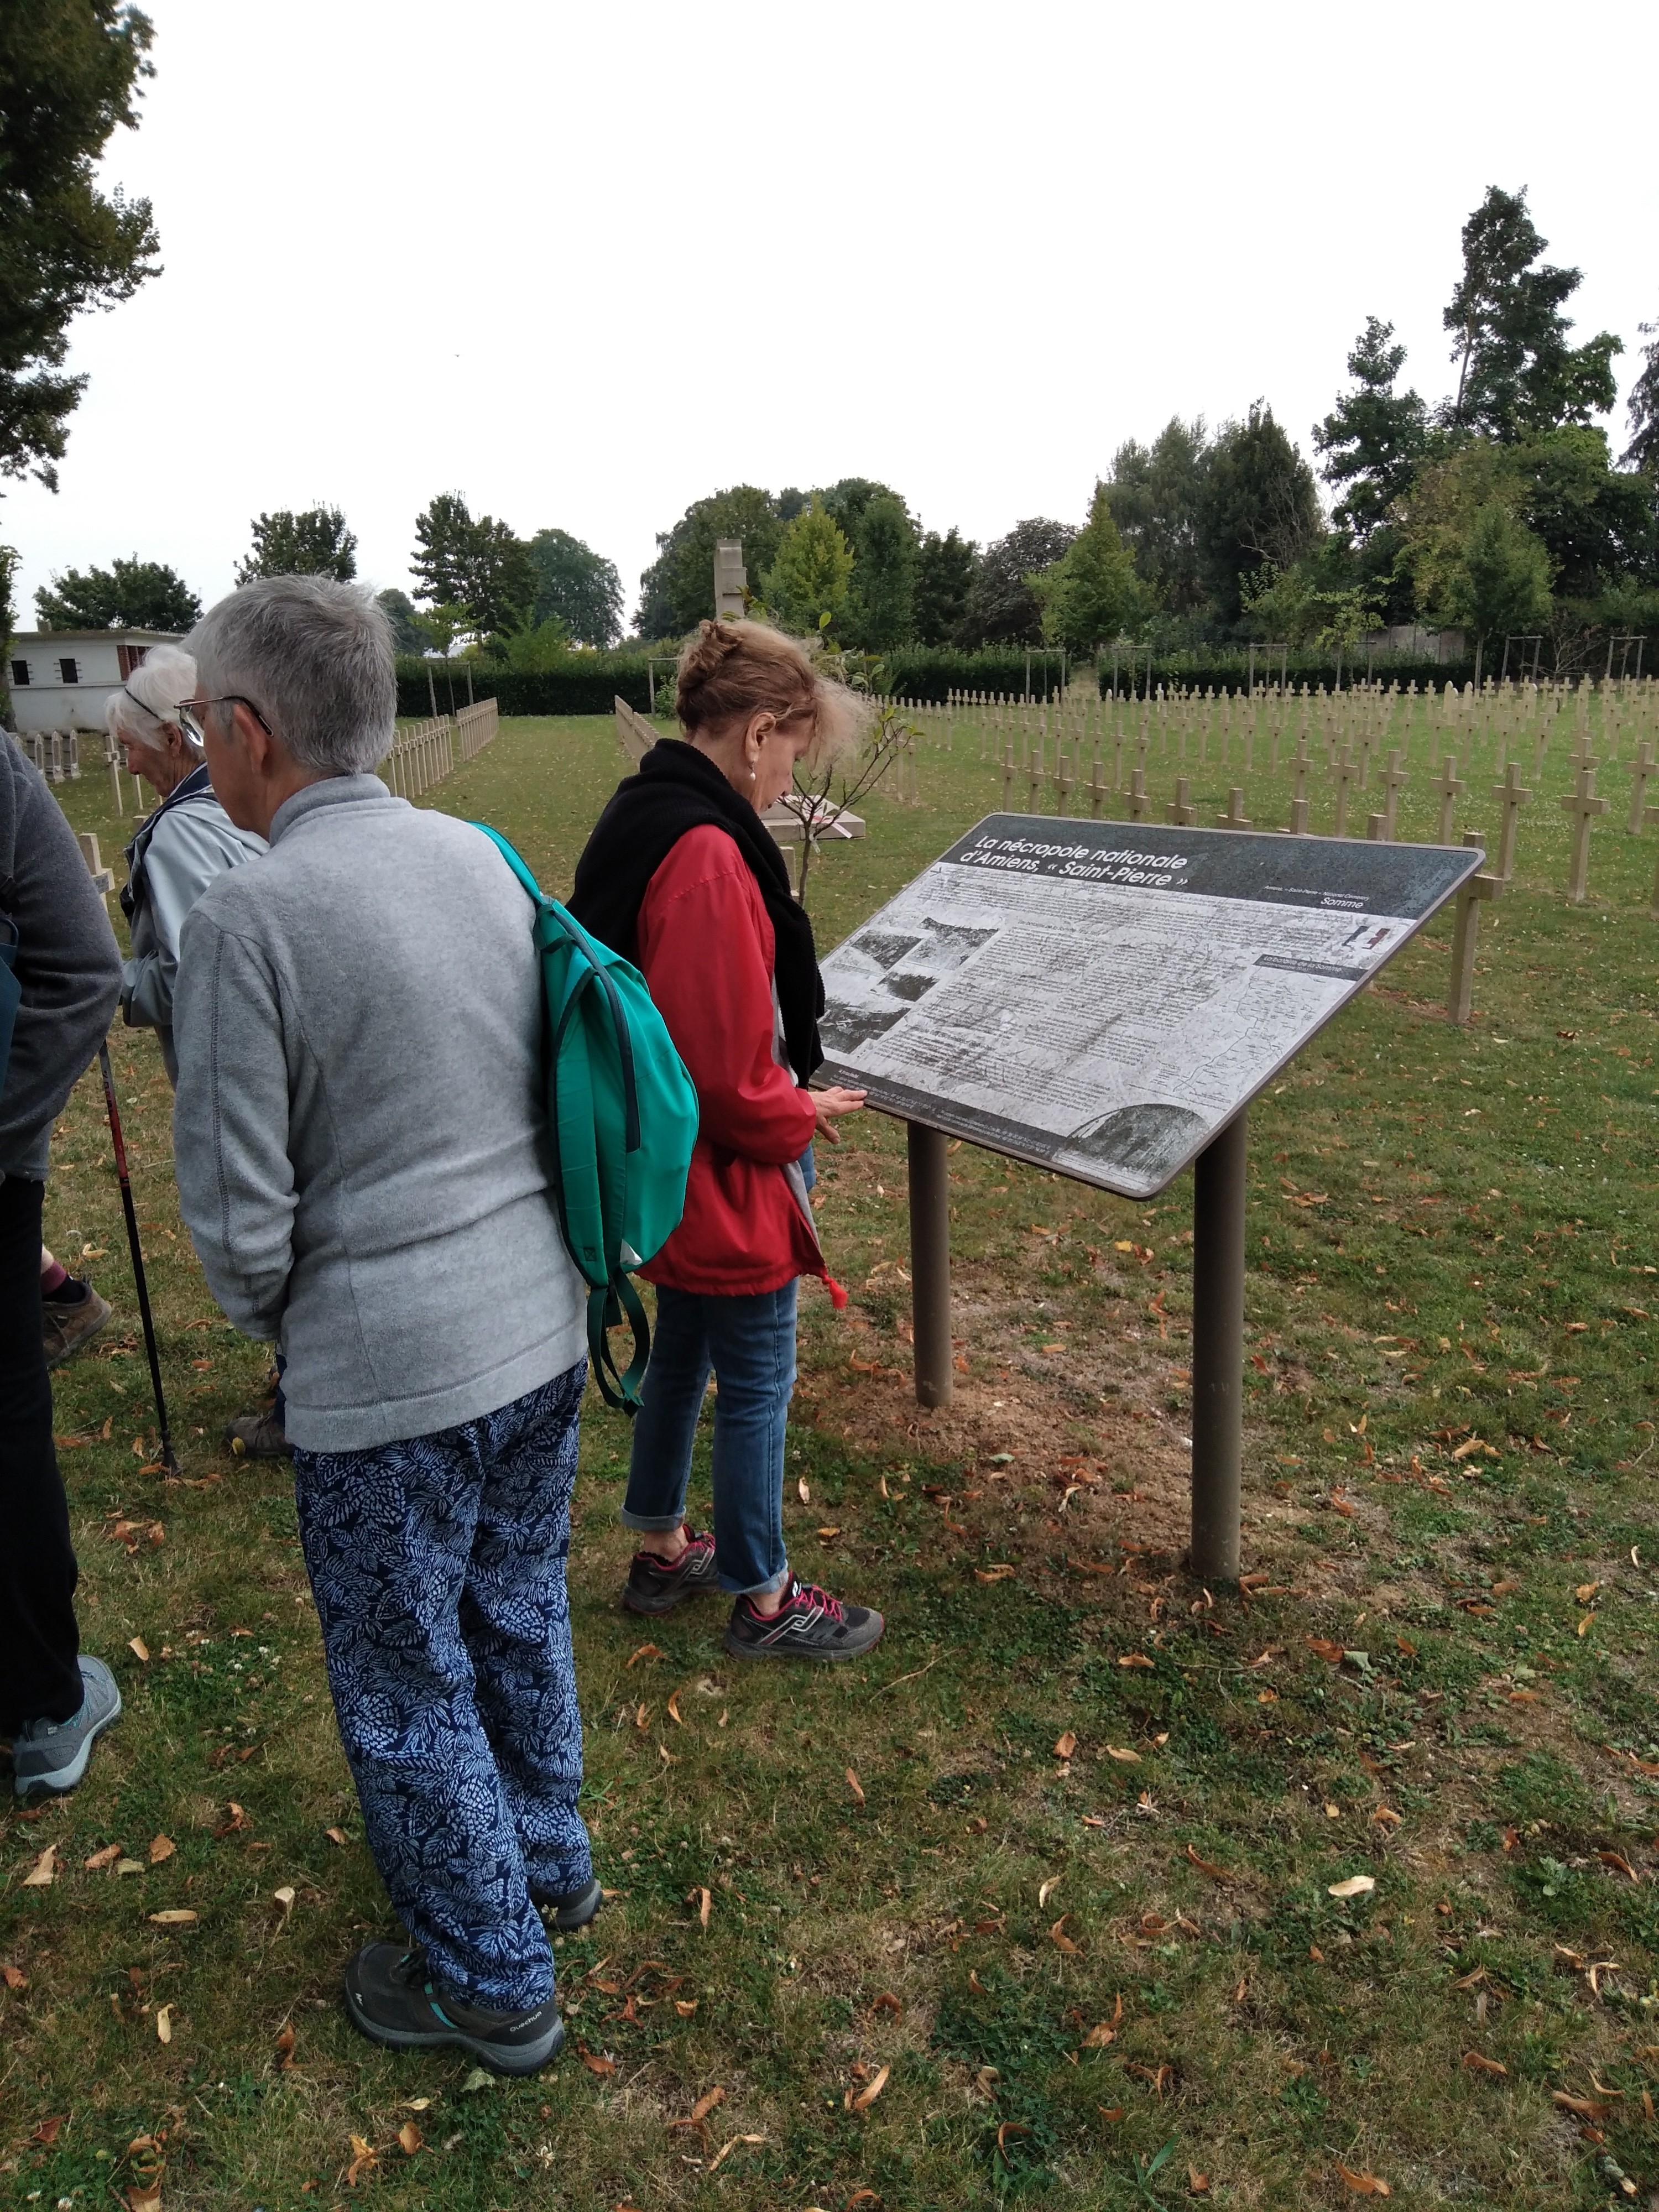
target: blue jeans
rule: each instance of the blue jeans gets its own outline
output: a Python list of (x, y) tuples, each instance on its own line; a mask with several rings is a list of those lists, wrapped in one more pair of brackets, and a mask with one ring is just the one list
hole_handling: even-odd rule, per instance
[(712, 1480), (716, 1563), (720, 1586), (732, 1594), (769, 1595), (783, 1587), (788, 1577), (781, 1514), (787, 1413), (795, 1378), (797, 1284), (793, 1279), (778, 1291), (747, 1296), (700, 1295), (660, 1286), (649, 1363), (633, 1429), (629, 1476), (621, 1520), (635, 1531), (666, 1531), (682, 1523), (696, 1429), (711, 1369), (719, 1381), (714, 1418)]
[(359, 1452), (294, 1451), (299, 1528), (321, 1624), (330, 1684), (373, 1855), (397, 1913), (437, 1978), (481, 2007), (519, 2011), (544, 2003), (555, 1985), (550, 1944), (532, 1896), (564, 1894), (592, 1879), (590, 1842), (576, 1807), (582, 1776), (581, 1724), (574, 1674), (566, 1572), (585, 1362), (495, 1413), (447, 1431)]

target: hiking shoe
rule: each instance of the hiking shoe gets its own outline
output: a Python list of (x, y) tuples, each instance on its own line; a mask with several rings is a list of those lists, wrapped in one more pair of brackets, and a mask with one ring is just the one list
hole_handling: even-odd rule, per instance
[(556, 1931), (562, 1934), (574, 1933), (589, 1925), (597, 1916), (603, 1902), (603, 1887), (596, 1877), (575, 1890), (558, 1895), (541, 1893), (532, 1887), (531, 1893), (544, 1920), (550, 1921)]
[(880, 1612), (842, 1602), (820, 1588), (793, 1579), (778, 1613), (768, 1618), (757, 1612), (748, 1596), (738, 1597), (724, 1634), (726, 1650), (744, 1659), (774, 1656), (831, 1662), (862, 1655), (878, 1643), (885, 1626)]
[(15, 1795), (21, 1799), (35, 1794), (62, 1795), (73, 1790), (84, 1778), (94, 1739), (121, 1716), (122, 1700), (112, 1674), (103, 1661), (82, 1653), (78, 1662), (84, 1692), (80, 1710), (68, 1720), (57, 1723), (45, 1719), (25, 1723), (14, 1738), (12, 1754)]
[(83, 1295), (73, 1302), (43, 1295), (43, 1340), (47, 1368), (55, 1367), (98, 1335), (112, 1316), (112, 1308), (88, 1283), (83, 1285)]
[(623, 1595), (623, 1607), (636, 1613), (650, 1615), (665, 1613), (688, 1598), (718, 1588), (714, 1538), (687, 1529), (688, 1547), (671, 1566), (655, 1554), (642, 1550), (635, 1553)]
[(565, 2039), (556, 1997), (529, 2011), (497, 2011), (475, 2006), (429, 1978), (424, 1954), (382, 1940), (364, 1945), (344, 1969), (346, 2008), (354, 2025), (368, 2039), (392, 2050), (454, 2046), (465, 2050), (489, 2071), (520, 2077), (538, 2073), (558, 2054)]
[(291, 1456), (291, 1449), (287, 1441), (282, 1421), (272, 1407), (260, 1413), (238, 1416), (227, 1425), (222, 1439), (234, 1456), (264, 1460)]

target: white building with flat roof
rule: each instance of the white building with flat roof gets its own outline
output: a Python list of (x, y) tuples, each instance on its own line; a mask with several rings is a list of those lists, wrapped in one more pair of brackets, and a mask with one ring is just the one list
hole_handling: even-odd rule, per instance
[(14, 635), (9, 653), (10, 725), (20, 733), (59, 730), (104, 731), (106, 702), (154, 645), (177, 642), (181, 634), (105, 629), (24, 632)]

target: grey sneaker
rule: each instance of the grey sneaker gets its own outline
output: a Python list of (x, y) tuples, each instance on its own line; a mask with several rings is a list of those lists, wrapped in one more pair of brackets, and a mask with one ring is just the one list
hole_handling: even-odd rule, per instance
[(473, 2006), (429, 1978), (424, 1955), (387, 1941), (365, 1944), (348, 1965), (344, 1977), (346, 2004), (352, 2022), (366, 2037), (390, 2049), (412, 2049), (453, 2046), (465, 2050), (489, 2071), (519, 2077), (538, 2073), (558, 2054), (565, 2039), (556, 1996), (528, 2013), (498, 2012)]
[(286, 1438), (283, 1424), (272, 1407), (259, 1413), (237, 1416), (227, 1425), (222, 1438), (234, 1456), (264, 1460), (291, 1456), (291, 1449)]
[(596, 1877), (579, 1888), (562, 1894), (544, 1893), (532, 1889), (532, 1897), (543, 1916), (561, 1934), (574, 1933), (589, 1925), (597, 1916), (603, 1902), (603, 1887)]
[(88, 1283), (82, 1297), (72, 1302), (43, 1296), (43, 1339), (46, 1364), (50, 1370), (98, 1336), (111, 1317), (113, 1310)]
[(884, 1617), (878, 1611), (845, 1603), (820, 1588), (793, 1579), (777, 1613), (767, 1617), (758, 1613), (746, 1595), (737, 1598), (724, 1637), (725, 1650), (735, 1656), (749, 1659), (769, 1656), (801, 1658), (818, 1662), (837, 1662), (860, 1656), (876, 1645), (884, 1631)]
[(686, 1528), (687, 1545), (672, 1567), (654, 1553), (642, 1550), (634, 1553), (622, 1601), (626, 1609), (639, 1614), (653, 1615), (667, 1613), (687, 1598), (719, 1589), (714, 1537)]
[(59, 1723), (43, 1719), (24, 1724), (15, 1737), (12, 1753), (15, 1795), (21, 1799), (37, 1794), (61, 1795), (74, 1790), (85, 1776), (94, 1739), (121, 1716), (123, 1700), (108, 1667), (100, 1659), (82, 1654), (78, 1662), (84, 1690), (82, 1705), (72, 1717)]

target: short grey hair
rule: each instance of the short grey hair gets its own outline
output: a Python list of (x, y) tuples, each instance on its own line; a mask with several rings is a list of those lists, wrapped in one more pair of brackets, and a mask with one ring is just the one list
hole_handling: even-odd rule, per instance
[(319, 576), (292, 574), (252, 580), (208, 610), (185, 641), (199, 665), (204, 696), (237, 695), (252, 702), (295, 763), (322, 776), (373, 772), (391, 748), (395, 732), (397, 689), (392, 635), (386, 617), (366, 587)]
[(155, 742), (158, 724), (171, 724), (179, 728), (188, 744), (199, 752), (201, 746), (179, 717), (179, 703), (197, 696), (198, 666), (191, 654), (173, 645), (163, 644), (151, 647), (142, 662), (131, 672), (123, 687), (111, 695), (106, 707), (106, 724), (110, 734), (118, 738), (127, 734), (142, 742)]

